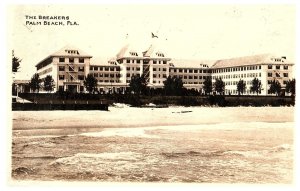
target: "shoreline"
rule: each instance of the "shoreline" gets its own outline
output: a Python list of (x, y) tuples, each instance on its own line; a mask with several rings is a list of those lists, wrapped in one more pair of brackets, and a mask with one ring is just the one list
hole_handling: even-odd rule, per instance
[(133, 127), (137, 128), (141, 127), (162, 126), (195, 125), (242, 122), (268, 122), (272, 123), (289, 122), (295, 122), (294, 115), (295, 107), (265, 107), (261, 108), (253, 107), (236, 107), (230, 108), (204, 107), (180, 107), (158, 108), (145, 108), (123, 107), (124, 108), (111, 107), (109, 111), (37, 111), (13, 111), (12, 114), (13, 119), (12, 128), (14, 130), (27, 130), (34, 129), (38, 130), (53, 129), (62, 129), (66, 128), (70, 129), (93, 128), (126, 128)]

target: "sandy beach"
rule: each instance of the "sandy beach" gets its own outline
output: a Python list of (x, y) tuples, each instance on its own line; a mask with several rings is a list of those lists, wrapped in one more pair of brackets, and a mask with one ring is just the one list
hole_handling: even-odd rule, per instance
[(293, 157), (294, 107), (246, 107), (224, 108), (194, 107), (146, 108), (135, 108), (123, 106), (121, 107), (110, 107), (108, 111), (13, 111), (12, 150), (12, 178), (19, 180), (63, 180), (115, 182), (183, 182), (216, 183), (293, 183)]

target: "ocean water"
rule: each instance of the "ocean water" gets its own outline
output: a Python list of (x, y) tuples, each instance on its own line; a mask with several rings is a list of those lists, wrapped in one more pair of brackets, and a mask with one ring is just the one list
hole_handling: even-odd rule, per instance
[(261, 122), (233, 122), (192, 125), (180, 125), (116, 128), (86, 129), (68, 135), (44, 136), (25, 136), (21, 134), (13, 136), (12, 176), (17, 179), (50, 180), (68, 180), (118, 182), (185, 182), (208, 183), (285, 183), (290, 184), (293, 180), (293, 153), (294, 149), (293, 142), (293, 134), (294, 122)]

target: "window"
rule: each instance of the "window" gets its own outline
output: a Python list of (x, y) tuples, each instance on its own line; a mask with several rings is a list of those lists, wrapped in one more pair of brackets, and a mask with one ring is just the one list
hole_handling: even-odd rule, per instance
[(276, 77), (280, 77), (280, 73), (277, 73), (276, 71)]
[(179, 69), (179, 72), (182, 72), (182, 69)]
[(163, 64), (167, 64), (167, 61), (163, 61)]
[(268, 69), (272, 69), (272, 65), (268, 65)]
[(140, 60), (137, 60), (137, 63), (140, 63)]
[(105, 67), (105, 71), (109, 71), (109, 67)]
[(59, 91), (64, 91), (64, 86), (59, 86)]
[(272, 77), (272, 73), (268, 73), (268, 77)]
[(59, 80), (64, 80), (64, 75), (59, 75)]
[(59, 58), (59, 62), (65, 62), (65, 58)]
[(288, 77), (288, 73), (284, 73), (284, 77)]
[(109, 74), (104, 74), (104, 78), (105, 76), (106, 78), (109, 77)]
[(69, 62), (72, 63), (74, 63), (74, 58), (69, 58)]
[(94, 77), (98, 77), (98, 73), (94, 73)]
[(280, 69), (280, 65), (276, 65), (276, 69)]
[(79, 58), (79, 63), (84, 63), (84, 58)]
[(288, 70), (288, 66), (286, 64), (284, 67), (284, 70)]
[(126, 59), (126, 63), (130, 63), (130, 62), (129, 58), (127, 61)]
[(261, 65), (259, 65), (259, 69), (261, 69)]
[(163, 68), (163, 71), (166, 71), (166, 68)]
[(83, 67), (79, 67), (78, 70), (79, 71), (83, 72), (84, 71), (84, 67), (82, 66)]
[(193, 79), (193, 76), (189, 76), (189, 79)]
[(63, 66), (59, 66), (59, 71), (65, 71), (65, 67)]
[(136, 70), (139, 71), (140, 71), (140, 67), (137, 67)]
[(130, 67), (126, 67), (126, 70), (129, 71), (130, 71)]
[(157, 69), (155, 68), (153, 68), (153, 71), (157, 71)]
[(80, 80), (84, 80), (84, 75), (78, 75), (78, 79)]
[(130, 73), (127, 73), (126, 76), (129, 77), (130, 77)]
[(163, 74), (163, 78), (166, 78), (166, 74)]
[(194, 73), (198, 73), (198, 70), (194, 70)]
[(158, 76), (155, 74), (153, 74), (153, 78), (156, 78)]
[(198, 76), (194, 76), (194, 79), (198, 79)]
[(116, 76), (114, 74), (110, 74), (110, 77), (113, 78)]
[(153, 60), (153, 64), (156, 64), (158, 62), (155, 60)]

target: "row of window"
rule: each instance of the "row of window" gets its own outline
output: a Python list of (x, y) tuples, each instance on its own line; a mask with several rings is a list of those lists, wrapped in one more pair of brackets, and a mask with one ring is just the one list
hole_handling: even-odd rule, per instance
[(248, 66), (232, 67), (228, 68), (214, 69), (213, 68), (212, 73), (219, 73), (230, 72), (241, 71), (256, 70), (261, 69), (261, 65), (256, 65), (254, 66)]
[(170, 69), (170, 72), (179, 73), (210, 73), (210, 70), (200, 69), (183, 69), (179, 68), (181, 69)]
[[(84, 75), (79, 75), (77, 76), (78, 80), (84, 80), (85, 79)], [(66, 76), (64, 75), (59, 75), (59, 80), (65, 80), (66, 78)], [(71, 81), (76, 80), (76, 76), (71, 76), (71, 74), (69, 78), (70, 80)]]
[[(275, 65), (275, 68), (274, 65), (268, 65), (268, 69), (275, 69), (280, 70), (282, 67), (281, 65)], [(283, 65), (283, 68), (284, 70), (288, 70), (288, 66), (287, 65)]]
[(220, 75), (212, 76), (212, 79), (216, 79), (218, 78), (225, 79), (240, 78), (248, 78), (261, 77), (261, 73), (242, 73), (244, 74), (240, 74), (224, 75)]
[[(66, 62), (66, 58), (62, 57), (60, 57), (59, 60), (60, 63), (62, 63)], [(73, 57), (69, 57), (71, 58), (68, 58), (69, 63), (74, 63), (75, 58)], [(78, 62), (80, 63), (84, 63), (84, 58), (78, 58)]]
[[(138, 59), (121, 59), (117, 61), (121, 64), (124, 63), (131, 64), (129, 63), (134, 64), (140, 64), (142, 60)], [(167, 61), (165, 60), (152, 60), (152, 63), (155, 64), (167, 64)]]
[[(277, 72), (273, 73), (272, 72), (268, 72), (268, 77), (281, 77), (281, 73)], [(283, 77), (288, 77), (288, 73), (283, 73)]]
[[(269, 85), (272, 84), (273, 80), (268, 80), (268, 83)], [(288, 81), (289, 80), (283, 80), (283, 84), (285, 84), (286, 85)]]
[[(78, 66), (80, 67), (72, 66), (68, 66), (67, 69), (68, 67), (68, 71), (73, 72), (78, 72), (76, 71), (80, 72), (84, 72), (84, 66)], [(66, 67), (64, 66), (59, 66), (59, 71), (66, 71)]]
[(90, 66), (90, 70), (93, 71), (120, 71), (120, 67), (117, 67), (113, 66), (115, 67), (103, 66)]
[(118, 74), (108, 74), (98, 73), (94, 73), (93, 76), (97, 78), (98, 77), (106, 77), (107, 78), (108, 77), (113, 78), (117, 77), (117, 78), (121, 77), (121, 74), (117, 73)]

